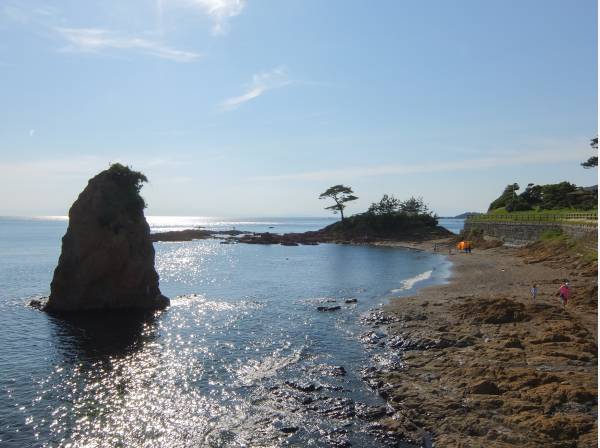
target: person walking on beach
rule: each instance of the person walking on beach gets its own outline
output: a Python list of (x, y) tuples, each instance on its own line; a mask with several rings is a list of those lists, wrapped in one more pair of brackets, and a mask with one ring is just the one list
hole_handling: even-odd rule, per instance
[(531, 293), (532, 303), (535, 304), (538, 292), (538, 289), (537, 284), (534, 283), (531, 288), (530, 293)]
[(568, 280), (564, 281), (559, 289), (558, 295), (564, 308), (565, 308), (568, 303), (569, 300), (571, 295), (571, 291), (570, 286)]

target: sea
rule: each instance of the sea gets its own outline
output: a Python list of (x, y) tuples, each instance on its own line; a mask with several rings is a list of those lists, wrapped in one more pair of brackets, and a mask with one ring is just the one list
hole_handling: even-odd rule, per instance
[[(451, 263), (442, 255), (395, 248), (327, 244), (294, 247), (274, 245), (221, 244), (219, 239), (154, 243), (161, 291), (172, 299), (170, 308), (147, 317), (116, 316), (69, 319), (54, 317), (28, 307), (29, 300), (47, 295), (68, 222), (65, 217), (2, 217), (0, 221), (0, 447), (253, 447), (388, 446), (369, 422), (353, 414), (364, 406), (385, 406), (385, 402), (361, 380), (361, 370), (369, 365), (371, 355), (359, 338), (369, 330), (360, 319), (393, 297), (411, 295), (416, 289), (447, 281)], [(322, 218), (227, 219), (199, 217), (148, 217), (152, 232), (199, 227), (280, 233), (316, 230), (334, 221)], [(440, 224), (457, 233), (462, 226), (462, 220), (440, 220)], [(318, 306), (340, 306), (339, 311), (319, 312)]]

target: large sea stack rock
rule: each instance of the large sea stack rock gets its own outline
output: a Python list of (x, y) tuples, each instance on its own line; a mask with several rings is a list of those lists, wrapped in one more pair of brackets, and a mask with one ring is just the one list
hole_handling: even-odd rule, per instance
[(51, 285), (51, 293), (46, 308), (50, 311), (67, 312), (76, 311), (142, 309), (146, 310), (161, 309), (169, 305), (169, 299), (162, 295), (159, 288), (159, 278), (154, 266), (155, 252), (150, 237), (150, 229), (143, 212), (145, 203), (139, 192), (143, 182), (148, 181), (144, 175), (119, 164), (113, 164), (110, 168), (93, 177), (69, 210), (69, 223), (67, 231), (62, 240), (62, 250)]

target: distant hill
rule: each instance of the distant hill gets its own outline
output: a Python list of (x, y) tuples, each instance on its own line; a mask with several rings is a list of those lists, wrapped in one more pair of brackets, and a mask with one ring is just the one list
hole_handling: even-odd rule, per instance
[(476, 215), (480, 215), (484, 213), (476, 212), (466, 212), (464, 213), (463, 213), (453, 217), (440, 217), (440, 219), (465, 219), (469, 216)]

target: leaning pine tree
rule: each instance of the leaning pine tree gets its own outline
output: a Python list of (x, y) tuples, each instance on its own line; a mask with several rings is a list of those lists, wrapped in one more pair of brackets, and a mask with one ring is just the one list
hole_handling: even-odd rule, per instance
[(359, 199), (356, 195), (355, 197), (352, 189), (343, 185), (336, 185), (329, 188), (319, 196), (319, 199), (325, 199), (330, 198), (334, 200), (335, 204), (325, 207), (326, 210), (331, 210), (335, 214), (339, 212), (340, 213), (342, 222), (344, 221), (344, 214), (343, 212), (346, 207), (346, 203), (352, 201)]

